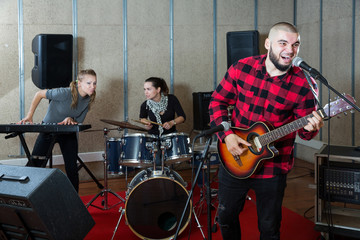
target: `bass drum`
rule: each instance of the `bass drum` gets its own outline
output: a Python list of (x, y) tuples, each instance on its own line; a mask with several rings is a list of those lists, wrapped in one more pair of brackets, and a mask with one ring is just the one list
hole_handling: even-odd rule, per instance
[[(161, 171), (154, 171), (151, 167), (138, 173), (132, 180), (129, 185), (127, 193), (127, 198), (125, 206), (125, 214), (126, 220), (130, 228), (136, 235), (142, 239), (171, 239), (175, 234), (188, 198), (188, 192), (185, 187), (185, 183), (179, 174), (174, 171), (164, 168), (164, 173)], [(189, 222), (191, 217), (191, 201), (186, 210), (180, 229), (179, 234), (185, 229)]]

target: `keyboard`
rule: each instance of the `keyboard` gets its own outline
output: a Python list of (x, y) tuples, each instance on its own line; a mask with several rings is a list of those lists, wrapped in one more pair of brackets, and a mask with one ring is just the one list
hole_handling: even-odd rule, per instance
[(17, 132), (22, 133), (26, 132), (30, 132), (57, 133), (67, 133), (84, 131), (85, 130), (91, 128), (91, 124), (64, 125), (52, 124), (45, 123), (39, 124), (33, 123), (35, 124), (0, 124), (0, 133), (10, 133)]

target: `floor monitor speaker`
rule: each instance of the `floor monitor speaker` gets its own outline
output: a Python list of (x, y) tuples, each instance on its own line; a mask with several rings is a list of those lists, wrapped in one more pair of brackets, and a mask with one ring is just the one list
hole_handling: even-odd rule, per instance
[(32, 42), (32, 51), (35, 57), (34, 64), (32, 71), (32, 81), (39, 89), (46, 89), (62, 87), (68, 87), (72, 79), (73, 41), (73, 36), (68, 34), (40, 34), (35, 36)]
[(0, 165), (0, 239), (83, 239), (95, 224), (94, 220), (91, 216), (67, 177), (58, 169), (28, 167)]
[(245, 31), (227, 32), (226, 36), (227, 50), (227, 67), (229, 68), (232, 64), (236, 62), (240, 59), (245, 58), (251, 56), (259, 55), (259, 32), (255, 30), (253, 31)]

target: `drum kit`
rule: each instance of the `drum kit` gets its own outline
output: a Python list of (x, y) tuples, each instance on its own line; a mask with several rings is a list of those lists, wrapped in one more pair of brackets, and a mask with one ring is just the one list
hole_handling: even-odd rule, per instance
[[(142, 239), (171, 239), (180, 228), (180, 233), (185, 229), (191, 218), (192, 211), (199, 227), (201, 227), (191, 204), (186, 204), (189, 194), (186, 188), (186, 183), (178, 173), (171, 169), (170, 165), (178, 164), (191, 159), (192, 155), (192, 150), (190, 146), (190, 139), (188, 135), (184, 133), (174, 133), (158, 136), (145, 133), (128, 133), (119, 138), (110, 138), (107, 136), (108, 130), (104, 129), (105, 144), (104, 163), (104, 181), (105, 189), (91, 200), (86, 206), (100, 207), (91, 204), (98, 196), (103, 196), (103, 210), (109, 209), (121, 203), (125, 203), (125, 207), (120, 207), (119, 212), (121, 212), (118, 222), (114, 230), (113, 239), (123, 215), (125, 215), (126, 222), (132, 231), (136, 235)], [(131, 169), (138, 168), (144, 168), (135, 175), (128, 185), (127, 183), (126, 200), (121, 197), (107, 188), (107, 174), (122, 174), (124, 168), (127, 182), (127, 168)], [(127, 122), (120, 122), (111, 120), (101, 119), (102, 122), (108, 123), (123, 128), (135, 130), (142, 132), (148, 131), (146, 129)], [(121, 200), (113, 206), (107, 206), (107, 194), (112, 194)], [(178, 221), (183, 213), (185, 211), (185, 216), (184, 221)]]

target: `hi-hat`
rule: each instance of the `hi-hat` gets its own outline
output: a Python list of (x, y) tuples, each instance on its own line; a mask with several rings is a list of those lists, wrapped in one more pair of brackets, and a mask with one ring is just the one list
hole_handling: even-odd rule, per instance
[(120, 128), (124, 128), (131, 129), (141, 131), (147, 131), (147, 129), (140, 127), (124, 121), (121, 122), (117, 121), (104, 119), (100, 119), (100, 121), (117, 126), (122, 127)]

